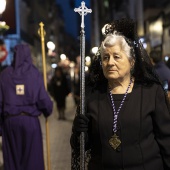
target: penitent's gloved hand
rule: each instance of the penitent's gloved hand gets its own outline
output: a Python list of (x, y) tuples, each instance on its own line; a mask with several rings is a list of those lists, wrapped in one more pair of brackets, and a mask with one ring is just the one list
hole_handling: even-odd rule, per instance
[(78, 114), (75, 118), (73, 124), (73, 131), (79, 133), (83, 132), (87, 132), (88, 130), (88, 124), (89, 120), (86, 116), (82, 114)]

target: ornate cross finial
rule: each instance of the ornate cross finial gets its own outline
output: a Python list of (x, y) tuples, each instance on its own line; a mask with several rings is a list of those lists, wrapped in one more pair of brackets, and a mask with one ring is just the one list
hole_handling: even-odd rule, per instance
[(75, 8), (74, 11), (79, 13), (82, 17), (81, 26), (81, 28), (84, 28), (85, 27), (84, 22), (84, 16), (87, 15), (87, 14), (92, 12), (92, 10), (87, 8), (85, 5), (85, 2), (83, 1), (82, 0), (81, 5), (79, 8)]
[(39, 24), (40, 28), (38, 29), (38, 33), (40, 36), (42, 41), (44, 41), (44, 36), (45, 38), (46, 33), (44, 29), (44, 25), (43, 22), (40, 22)]

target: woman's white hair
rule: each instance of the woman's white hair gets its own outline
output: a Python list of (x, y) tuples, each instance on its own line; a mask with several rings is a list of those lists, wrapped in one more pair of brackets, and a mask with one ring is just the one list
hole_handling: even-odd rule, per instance
[(107, 47), (111, 47), (115, 45), (120, 45), (121, 48), (125, 53), (129, 59), (130, 60), (132, 59), (131, 52), (131, 48), (128, 44), (123, 36), (121, 35), (116, 34), (116, 32), (112, 33), (114, 34), (108, 34), (104, 40), (101, 44), (100, 50), (101, 54), (102, 56), (102, 54), (105, 50)]

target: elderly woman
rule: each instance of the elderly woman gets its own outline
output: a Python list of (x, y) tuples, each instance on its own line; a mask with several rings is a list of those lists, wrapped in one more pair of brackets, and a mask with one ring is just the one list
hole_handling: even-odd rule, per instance
[(86, 142), (86, 146), (87, 156), (89, 156), (88, 163), (88, 170), (145, 170), (166, 170), (170, 169), (170, 114), (167, 96), (164, 90), (142, 45), (138, 39), (135, 30), (135, 23), (131, 20), (124, 19), (115, 21), (111, 24), (104, 27), (105, 38), (101, 44), (100, 50), (95, 58), (91, 67), (91, 80), (87, 89), (86, 90), (86, 115), (79, 114), (79, 109), (77, 109), (77, 114), (73, 123), (73, 131), (70, 142), (73, 150), (72, 167), (74, 169), (78, 169), (79, 141), (78, 139), (81, 132), (85, 132)]

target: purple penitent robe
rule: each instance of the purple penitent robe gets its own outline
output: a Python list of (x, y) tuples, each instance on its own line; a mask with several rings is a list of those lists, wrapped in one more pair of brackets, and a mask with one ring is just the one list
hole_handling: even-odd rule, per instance
[(30, 50), (29, 46), (25, 44), (15, 46), (14, 59), (12, 65), (8, 67), (0, 73), (0, 112), (2, 132), (2, 138), (4, 165), (4, 170), (44, 170), (43, 150), (42, 137), (40, 123), (38, 117), (42, 112), (46, 118), (48, 116), (52, 113), (52, 107), (53, 105), (47, 92), (45, 89), (42, 76), (36, 67), (32, 63)]

